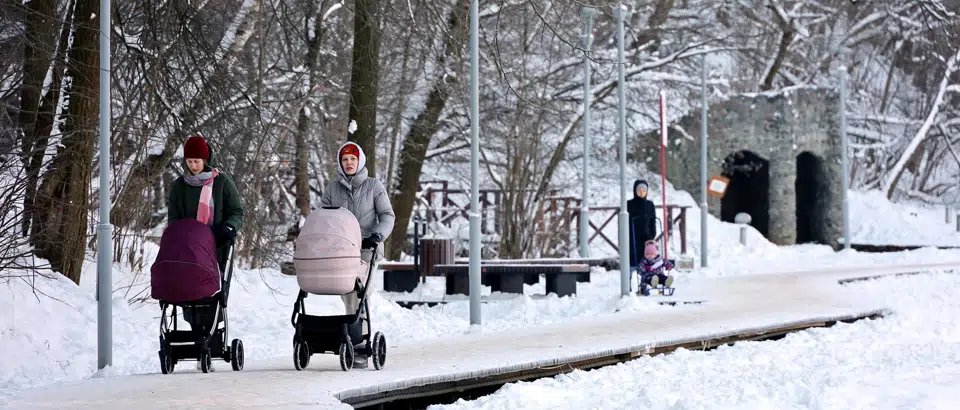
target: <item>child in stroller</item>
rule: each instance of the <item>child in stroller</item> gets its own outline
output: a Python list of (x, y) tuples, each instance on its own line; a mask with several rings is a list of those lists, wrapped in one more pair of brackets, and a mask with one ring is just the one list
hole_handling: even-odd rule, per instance
[[(209, 226), (191, 217), (171, 222), (162, 235), (158, 255), (151, 269), (151, 297), (160, 301), (161, 312), (159, 356), (162, 374), (172, 373), (179, 360), (197, 360), (202, 372), (206, 373), (212, 370), (212, 358), (222, 359), (231, 364), (233, 371), (242, 370), (244, 363), (243, 343), (236, 338), (227, 346), (229, 324), (227, 316), (227, 303), (234, 265), (233, 258), (233, 244), (229, 242), (229, 267), (223, 273), (216, 255), (216, 241)], [(178, 330), (177, 307), (184, 309), (184, 316), (191, 324), (191, 330)], [(172, 306), (172, 330), (167, 318), (167, 308)]]
[(645, 243), (643, 256), (637, 269), (638, 275), (640, 276), (639, 285), (639, 292), (645, 296), (649, 295), (650, 289), (656, 289), (662, 294), (672, 295), (673, 291), (672, 284), (674, 279), (672, 275), (668, 275), (664, 272), (674, 269), (671, 261), (663, 259), (659, 252), (656, 242), (652, 240), (649, 240)]
[[(300, 371), (306, 368), (313, 354), (326, 353), (339, 354), (341, 370), (347, 371), (353, 368), (356, 354), (371, 356), (375, 368), (380, 371), (386, 362), (386, 343), (384, 335), (378, 331), (370, 338), (371, 323), (369, 317), (368, 288), (376, 256), (376, 249), (372, 249), (369, 261), (363, 260), (361, 246), (361, 229), (355, 216), (343, 207), (324, 207), (310, 212), (295, 242), (294, 266), (300, 291), (294, 305), (291, 322), (295, 330), (293, 341), (293, 356), (295, 368)], [(360, 302), (355, 312), (332, 316), (306, 315), (304, 301), (308, 294), (345, 296), (355, 291)], [(368, 331), (362, 332), (365, 324)]]

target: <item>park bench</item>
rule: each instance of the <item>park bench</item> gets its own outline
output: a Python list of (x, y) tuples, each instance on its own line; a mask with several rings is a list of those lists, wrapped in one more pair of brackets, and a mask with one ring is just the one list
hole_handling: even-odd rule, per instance
[[(384, 262), (378, 265), (382, 271), (384, 291), (393, 292), (412, 292), (425, 275), (417, 272), (415, 264), (407, 262)], [(503, 259), (494, 259), (482, 260), (482, 265), (571, 265), (606, 266), (607, 258), (545, 258), (541, 259), (521, 259), (517, 260)], [(495, 275), (483, 275), (481, 284), (492, 287), (496, 291), (500, 291), (500, 277)], [(540, 273), (524, 273), (522, 282), (531, 286), (540, 282)], [(583, 272), (577, 273), (576, 278), (577, 282), (590, 282), (591, 278), (589, 269)], [(470, 259), (464, 258), (456, 259), (456, 265), (468, 265)], [(433, 273), (438, 276), (443, 274), (439, 272)]]
[(419, 236), (415, 236), (414, 262), (382, 262), (378, 266), (383, 272), (384, 291), (393, 292), (413, 292), (420, 283), (424, 282), (426, 276), (440, 276), (434, 270), (435, 265), (454, 261), (454, 247), (451, 239), (420, 239)]
[[(542, 274), (546, 279), (546, 293), (556, 293), (559, 297), (576, 295), (578, 276), (591, 270), (588, 264), (509, 264), (505, 263), (493, 264), (483, 263), (481, 267), (481, 282), (486, 282), (494, 292), (523, 294), (523, 285), (528, 282), (530, 277), (538, 277)], [(444, 275), (446, 280), (446, 295), (460, 294), (469, 295), (469, 264), (448, 264), (434, 266), (435, 273)]]
[[(585, 264), (591, 267), (602, 267), (609, 271), (619, 264), (619, 259), (614, 257), (594, 257), (590, 258), (545, 258), (523, 259), (485, 259), (481, 263), (487, 265), (513, 264), (518, 265), (574, 265)], [(592, 281), (589, 269), (588, 271), (578, 274), (577, 281), (583, 283)], [(539, 282), (539, 275), (532, 275), (526, 279), (525, 283), (532, 285)], [(468, 264), (469, 258), (457, 258), (456, 264)]]
[(396, 262), (382, 262), (378, 267), (383, 271), (383, 285), (384, 291), (391, 292), (412, 292), (419, 284), (421, 280), (421, 274), (418, 272), (414, 263)]

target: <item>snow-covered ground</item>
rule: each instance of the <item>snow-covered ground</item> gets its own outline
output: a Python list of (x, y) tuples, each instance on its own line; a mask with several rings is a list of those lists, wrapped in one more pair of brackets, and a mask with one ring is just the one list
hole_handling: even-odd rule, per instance
[[(80, 287), (54, 274), (52, 279), (37, 278), (31, 282), (15, 278), (0, 287), (0, 352), (5, 352), (0, 364), (0, 397), (20, 389), (90, 377), (96, 373), (96, 303), (94, 295), (96, 263), (92, 258), (87, 262)], [(700, 278), (810, 269), (819, 267), (900, 264), (960, 260), (960, 250), (938, 250), (930, 248), (892, 254), (866, 254), (854, 252), (835, 252), (824, 246), (811, 245), (775, 247), (752, 230), (746, 248), (738, 243), (738, 228), (710, 217), (711, 267), (677, 275), (678, 297), (686, 285)], [(292, 330), (289, 319), (297, 289), (296, 280), (273, 269), (239, 270), (231, 292), (231, 336), (244, 339), (247, 361), (289, 355)], [(114, 265), (114, 365), (106, 375), (156, 372), (159, 308), (149, 297), (149, 263), (155, 258), (156, 246), (145, 246), (144, 265), (133, 270), (126, 261)], [(596, 270), (590, 283), (579, 284), (577, 298), (527, 297), (483, 305), (484, 333), (545, 323), (559, 323), (570, 318), (608, 315), (626, 306), (632, 309), (666, 309), (649, 300), (619, 298), (619, 273)], [(440, 284), (432, 281), (411, 295), (375, 294), (372, 300), (374, 326), (389, 334), (394, 345), (470, 332), (467, 302), (457, 302), (431, 308), (404, 309), (389, 300), (401, 297), (405, 299), (430, 298), (441, 295)], [(909, 234), (915, 230), (929, 233), (931, 241), (950, 240), (957, 234), (946, 230), (942, 210), (928, 210), (915, 220), (911, 229), (892, 230), (866, 229), (877, 235)], [(891, 204), (886, 214), (853, 214), (854, 226), (890, 224), (913, 212)], [(308, 312), (332, 314), (343, 312), (339, 297), (311, 296), (307, 301)], [(699, 212), (693, 207), (688, 215), (690, 253), (698, 255), (699, 233)], [(690, 195), (668, 191), (670, 203), (685, 196), (693, 206)], [(543, 284), (526, 287), (527, 295), (544, 293)], [(595, 254), (602, 254), (603, 243), (595, 243)], [(382, 289), (379, 275), (374, 276), (374, 287)], [(884, 243), (898, 240), (898, 236), (887, 236)], [(853, 195), (854, 203), (864, 196)], [(142, 297), (147, 301), (128, 302)]]
[(506, 385), (495, 393), (472, 401), (459, 401), (451, 405), (431, 406), (431, 410), (546, 408), (553, 409), (934, 409), (953, 409), (960, 399), (960, 310), (960, 276), (953, 274), (929, 274), (906, 277), (888, 278), (846, 285), (855, 297), (882, 300), (894, 312), (883, 318), (794, 333), (777, 342), (743, 342), (708, 352), (683, 350), (667, 355), (648, 357), (592, 371), (576, 371), (556, 377)]
[(850, 198), (850, 210), (851, 218), (855, 218), (851, 232), (851, 242), (861, 244), (917, 246), (960, 246), (960, 232), (957, 231), (956, 218), (957, 209), (951, 209), (949, 220), (946, 219), (946, 206), (935, 206), (916, 203), (892, 203), (879, 191), (869, 191), (865, 192), (851, 191)]

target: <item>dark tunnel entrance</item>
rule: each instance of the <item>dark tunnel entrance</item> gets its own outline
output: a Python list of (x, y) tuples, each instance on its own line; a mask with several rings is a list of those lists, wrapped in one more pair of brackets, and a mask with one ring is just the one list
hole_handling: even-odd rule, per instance
[(797, 156), (797, 166), (795, 183), (796, 203), (796, 244), (811, 243), (824, 244), (828, 243), (826, 239), (825, 212), (828, 192), (824, 170), (824, 164), (821, 158), (809, 152), (803, 152)]
[(751, 216), (751, 225), (767, 238), (769, 227), (769, 161), (749, 151), (744, 150), (729, 155), (724, 161), (722, 169), (722, 175), (731, 180), (721, 201), (721, 221), (733, 223), (737, 213), (744, 212)]

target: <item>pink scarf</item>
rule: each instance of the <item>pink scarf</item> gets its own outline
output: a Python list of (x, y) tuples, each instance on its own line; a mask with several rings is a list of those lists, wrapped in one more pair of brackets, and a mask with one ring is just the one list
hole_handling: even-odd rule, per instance
[(198, 205), (197, 214), (197, 220), (208, 225), (212, 225), (214, 221), (214, 216), (215, 210), (213, 196), (213, 185), (215, 178), (219, 175), (219, 171), (215, 167), (212, 171), (204, 172), (197, 175), (183, 178), (189, 185), (196, 186), (201, 186), (201, 192)]

